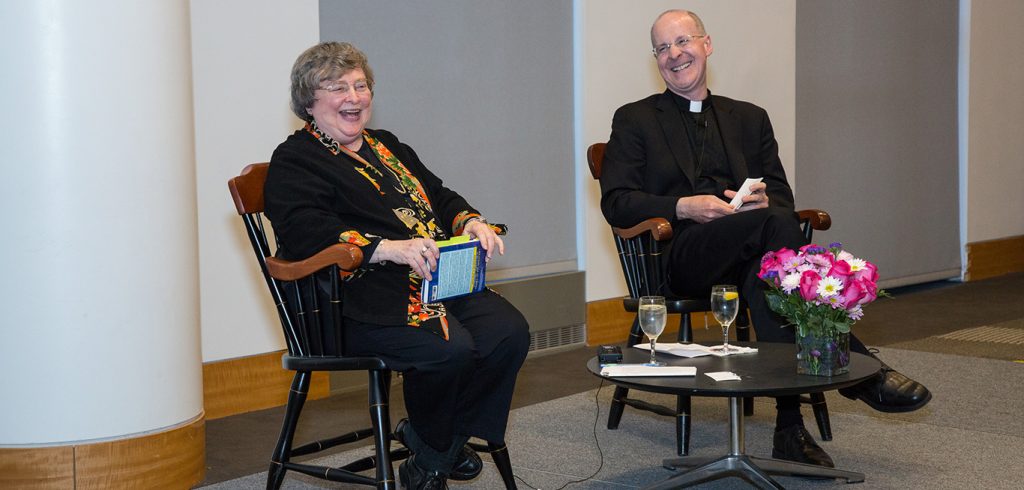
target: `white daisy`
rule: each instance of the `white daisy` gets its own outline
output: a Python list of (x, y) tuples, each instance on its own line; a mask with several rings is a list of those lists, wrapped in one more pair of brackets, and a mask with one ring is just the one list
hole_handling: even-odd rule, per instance
[(851, 272), (856, 272), (864, 269), (866, 265), (866, 261), (862, 259), (856, 258), (853, 258), (846, 260), (850, 267)]
[(784, 292), (788, 294), (799, 287), (801, 275), (800, 273), (792, 273), (786, 275), (781, 282), (781, 286)]
[(843, 289), (842, 281), (835, 277), (829, 276), (822, 279), (819, 283), (816, 291), (819, 296), (826, 298), (836, 295)]

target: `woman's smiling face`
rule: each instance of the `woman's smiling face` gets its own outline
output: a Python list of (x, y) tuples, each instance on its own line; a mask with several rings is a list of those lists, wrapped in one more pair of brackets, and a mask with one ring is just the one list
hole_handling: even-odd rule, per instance
[(316, 91), (316, 98), (312, 106), (307, 108), (308, 113), (312, 116), (320, 130), (325, 132), (330, 137), (354, 151), (360, 148), (362, 140), (361, 135), (372, 114), (372, 94), (363, 70), (358, 68), (349, 71), (337, 80), (323, 83)]

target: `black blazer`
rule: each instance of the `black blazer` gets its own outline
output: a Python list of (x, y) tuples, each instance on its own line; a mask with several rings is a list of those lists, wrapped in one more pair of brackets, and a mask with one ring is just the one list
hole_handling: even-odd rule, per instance
[[(264, 189), (266, 215), (271, 221), (280, 244), (278, 256), (290, 260), (304, 259), (327, 247), (340, 241), (342, 231), (357, 231), (370, 242), (361, 247), (365, 261), (358, 273), (349, 280), (344, 289), (344, 315), (366, 323), (389, 325), (406, 324), (411, 294), (408, 266), (391, 263), (368, 264), (369, 259), (382, 239), (402, 240), (417, 236), (403, 221), (399, 215), (406, 202), (387, 179), (380, 179), (381, 190), (377, 190), (369, 181), (357, 172), (353, 159), (344, 153), (334, 155), (305, 129), (299, 129), (278, 146), (272, 156)], [(460, 213), (480, 214), (458, 194), (443, 185), (443, 181), (427, 169), (413, 150), (387, 131), (367, 129), (369, 134), (384, 144), (423, 185), (439, 227), (450, 237), (461, 230), (452, 229)]]
[[(675, 219), (675, 206), (678, 198), (694, 195), (694, 180), (695, 164), (684, 124), (670, 93), (666, 91), (623, 106), (614, 114), (611, 136), (606, 148), (600, 181), (602, 190), (601, 207), (606, 220), (614, 227), (629, 227), (651, 217), (663, 217), (678, 228), (693, 225), (692, 221)], [(767, 186), (770, 206), (794, 209), (794, 199), (778, 154), (778, 146), (766, 111), (756, 105), (712, 94), (712, 106), (720, 128), (729, 167), (732, 171), (733, 182), (729, 189), (736, 190), (747, 177), (762, 177)]]

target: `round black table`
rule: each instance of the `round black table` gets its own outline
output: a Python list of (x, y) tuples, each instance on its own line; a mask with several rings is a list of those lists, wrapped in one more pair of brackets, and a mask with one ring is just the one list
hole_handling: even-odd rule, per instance
[[(828, 391), (852, 385), (876, 375), (880, 369), (880, 362), (872, 357), (856, 353), (850, 353), (850, 370), (846, 374), (829, 377), (796, 374), (796, 346), (789, 344), (767, 343), (736, 343), (759, 349), (756, 353), (732, 355), (724, 357), (710, 356), (687, 358), (658, 353), (658, 359), (670, 365), (696, 367), (696, 376), (674, 377), (626, 377), (614, 378), (601, 376), (601, 367), (596, 356), (587, 362), (589, 372), (619, 386), (637, 390), (669, 394), (728, 398), (730, 422), (730, 447), (727, 455), (719, 457), (688, 457), (665, 459), (664, 466), (671, 468), (693, 468), (674, 475), (663, 482), (647, 487), (647, 490), (663, 490), (679, 488), (731, 476), (740, 477), (762, 488), (784, 488), (768, 475), (785, 475), (811, 477), (842, 478), (851, 483), (864, 482), (864, 474), (770, 458), (755, 457), (745, 454), (742, 401), (743, 397), (793, 395)], [(623, 351), (623, 364), (639, 364), (649, 361), (649, 351), (626, 347)], [(716, 382), (704, 373), (730, 371), (740, 376), (742, 380)]]

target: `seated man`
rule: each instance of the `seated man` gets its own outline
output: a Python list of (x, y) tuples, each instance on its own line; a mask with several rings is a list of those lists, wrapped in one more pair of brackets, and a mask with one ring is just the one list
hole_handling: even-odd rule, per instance
[[(621, 107), (615, 114), (603, 165), (601, 208), (608, 222), (615, 227), (630, 227), (650, 217), (665, 217), (675, 229), (668, 257), (668, 290), (678, 295), (707, 296), (713, 283), (737, 283), (751, 311), (758, 341), (794, 343), (794, 330), (768, 308), (764, 294), (766, 286), (757, 276), (762, 254), (784, 247), (795, 249), (807, 244), (795, 215), (793, 195), (780, 160), (776, 141), (766, 111), (752, 104), (710, 94), (707, 87), (707, 59), (713, 52), (711, 39), (696, 13), (675, 9), (659, 15), (651, 29), (653, 51), (667, 90)], [(852, 399), (861, 399), (876, 410), (887, 412), (913, 411), (925, 405), (932, 396), (925, 387), (884, 365), (878, 377), (839, 392)], [(778, 397), (773, 457), (832, 468), (832, 459), (819, 447), (803, 426), (798, 396)], [(744, 206), (738, 211), (727, 203), (747, 177), (763, 178), (743, 200)], [(851, 335), (850, 350), (870, 355), (864, 344)]]

